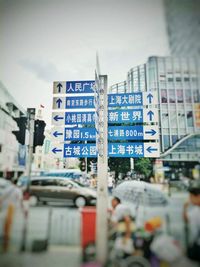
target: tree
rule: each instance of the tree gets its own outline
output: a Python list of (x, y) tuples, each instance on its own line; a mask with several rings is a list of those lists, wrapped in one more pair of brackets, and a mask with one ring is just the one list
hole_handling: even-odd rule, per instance
[(121, 173), (126, 174), (129, 170), (130, 172), (130, 158), (109, 158), (108, 161), (108, 165), (110, 169), (110, 171), (115, 171), (115, 176), (117, 180), (120, 172)]
[(134, 169), (137, 173), (142, 174), (145, 176), (146, 180), (152, 175), (153, 171), (153, 159), (147, 158), (137, 158), (139, 159), (135, 159), (134, 165)]

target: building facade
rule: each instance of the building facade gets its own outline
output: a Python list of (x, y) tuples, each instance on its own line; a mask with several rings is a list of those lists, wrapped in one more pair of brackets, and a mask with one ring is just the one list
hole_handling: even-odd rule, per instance
[[(150, 91), (156, 91), (158, 95), (159, 122), (160, 136), (160, 146), (161, 156), (164, 161), (183, 161), (200, 163), (200, 78), (200, 61), (198, 57), (191, 58), (175, 57), (158, 57), (155, 56), (148, 58), (147, 63), (133, 68), (128, 72), (127, 77), (125, 92)], [(110, 92), (116, 92), (117, 85), (110, 86)]]
[(0, 177), (10, 178), (17, 177), (25, 170), (26, 146), (21, 145), (17, 142), (16, 138), (12, 133), (12, 131), (17, 130), (17, 125), (13, 118), (21, 116), (26, 114), (26, 111), (21, 107), (19, 105), (15, 100), (9, 93), (5, 87), (0, 81)]
[(180, 56), (200, 56), (200, 0), (164, 0), (164, 4), (166, 19), (168, 36), (171, 55)]

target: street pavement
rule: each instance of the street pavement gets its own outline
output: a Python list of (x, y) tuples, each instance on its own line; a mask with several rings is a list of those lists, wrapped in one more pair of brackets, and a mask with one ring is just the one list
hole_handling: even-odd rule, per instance
[(50, 247), (46, 252), (34, 253), (29, 252), (21, 253), (12, 252), (0, 255), (0, 267), (29, 267), (27, 266), (36, 267), (46, 267), (44, 266), (53, 267), (80, 267), (81, 265), (81, 250), (79, 246), (50, 246)]
[[(19, 252), (22, 240), (22, 232), (23, 222), (20, 217), (16, 217), (13, 224), (10, 243), (9, 253), (5, 254), (1, 253), (0, 258), (0, 267), (25, 267), (29, 266), (34, 267), (54, 266), (59, 267), (75, 267), (81, 266), (81, 246), (80, 248), (81, 232), (80, 226), (81, 222), (81, 214), (80, 210), (69, 206), (55, 205), (56, 204), (44, 206), (30, 207), (29, 211), (28, 220), (26, 242), (26, 252)], [(182, 243), (184, 243), (183, 228), (182, 215), (181, 217), (183, 204), (187, 198), (187, 193), (173, 193), (170, 199), (169, 211), (170, 213), (170, 229), (172, 234)], [(43, 252), (32, 252), (32, 247), (35, 241), (43, 241), (48, 239), (49, 243), (48, 249)]]

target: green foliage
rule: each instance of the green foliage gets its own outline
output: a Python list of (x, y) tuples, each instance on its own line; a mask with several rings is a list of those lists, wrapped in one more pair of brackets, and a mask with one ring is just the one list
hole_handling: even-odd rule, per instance
[(148, 178), (152, 175), (153, 169), (153, 160), (149, 158), (138, 158), (140, 159), (135, 159), (134, 166), (134, 171), (135, 169), (136, 173), (142, 174), (146, 177), (144, 178)]
[(126, 174), (129, 170), (130, 172), (130, 158), (109, 158), (108, 161), (108, 165), (110, 169), (110, 171), (115, 171), (115, 177), (118, 178), (119, 173), (123, 173)]

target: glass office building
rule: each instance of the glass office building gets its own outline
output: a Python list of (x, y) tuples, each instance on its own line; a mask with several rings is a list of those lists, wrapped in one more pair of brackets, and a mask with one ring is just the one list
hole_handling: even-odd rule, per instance
[[(149, 58), (146, 64), (133, 68), (128, 72), (126, 84), (124, 81), (124, 92), (151, 91), (156, 91), (158, 94), (159, 123), (160, 135), (160, 147), (163, 160), (170, 161), (191, 161), (200, 162), (200, 79), (200, 62), (198, 58), (162, 57), (153, 56)], [(110, 87), (110, 92), (115, 92), (119, 84), (116, 84)]]
[(200, 56), (200, 0), (164, 0), (164, 6), (166, 18), (168, 36), (170, 49), (171, 51), (171, 55), (176, 56), (196, 56), (196, 55)]

